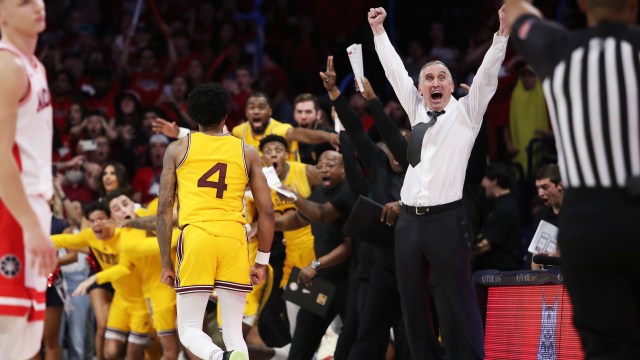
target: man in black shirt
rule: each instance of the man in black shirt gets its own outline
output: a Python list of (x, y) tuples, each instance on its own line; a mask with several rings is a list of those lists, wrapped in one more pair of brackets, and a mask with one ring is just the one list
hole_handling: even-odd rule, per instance
[[(558, 227), (559, 217), (560, 211), (564, 197), (563, 185), (560, 176), (559, 167), (555, 164), (547, 164), (540, 168), (536, 175), (535, 187), (539, 198), (541, 199), (545, 206), (535, 214), (533, 224), (533, 229), (537, 229), (541, 221), (545, 221), (557, 227)], [(538, 270), (544, 267), (531, 261), (531, 270)], [(546, 255), (555, 256), (559, 256), (559, 252), (558, 251)], [(527, 260), (532, 260), (531, 257)]]
[[(400, 210), (399, 199), (407, 164), (404, 156), (397, 162), (385, 144), (377, 145), (370, 139), (356, 114), (338, 88), (336, 82), (336, 75), (333, 64), (333, 56), (328, 56), (326, 71), (320, 73), (325, 88), (346, 131), (340, 134), (341, 144), (347, 178), (353, 194), (366, 196), (378, 203), (385, 205), (384, 211), (380, 214), (381, 220), (389, 226), (394, 226)], [(357, 298), (357, 331), (352, 348), (348, 353), (348, 359), (383, 359), (387, 349), (390, 326), (402, 323), (397, 282), (395, 278), (395, 254), (393, 237), (389, 238), (371, 239), (367, 242), (356, 238), (357, 276), (360, 289)], [(406, 152), (406, 139), (394, 123), (384, 112), (382, 104), (365, 78), (363, 98), (369, 100), (370, 112), (389, 134), (384, 134), (397, 144), (403, 143)], [(406, 358), (410, 356), (403, 329), (395, 326), (397, 355), (401, 358)], [(355, 149), (363, 165), (368, 169), (369, 177), (365, 177), (358, 164), (353, 150), (344, 146), (355, 145)], [(336, 350), (335, 358), (343, 357), (344, 344), (340, 342)], [(374, 248), (372, 241), (380, 245)], [(354, 318), (350, 313), (350, 323)]]
[(474, 270), (495, 269), (503, 271), (516, 270), (523, 267), (523, 258), (521, 248), (522, 243), (520, 233), (520, 217), (517, 202), (510, 189), (511, 185), (511, 178), (509, 172), (504, 166), (496, 165), (489, 165), (482, 181), (486, 196), (494, 200), (494, 207), (485, 217), (482, 232), (475, 246)]
[[(319, 100), (315, 95), (308, 93), (302, 93), (294, 98), (294, 118), (298, 126), (305, 129), (320, 130), (332, 133), (334, 131), (321, 125), (319, 120), (320, 114)], [(316, 144), (312, 144), (301, 142), (298, 144), (299, 148), (300, 161), (307, 164), (315, 165), (320, 155), (327, 150), (333, 150), (333, 146), (328, 142)]]
[(303, 309), (299, 311), (289, 354), (289, 360), (306, 360), (311, 359), (319, 345), (326, 330), (336, 315), (345, 319), (349, 259), (351, 255), (351, 239), (343, 235), (342, 229), (351, 211), (354, 200), (345, 179), (344, 165), (341, 154), (331, 150), (323, 152), (316, 165), (322, 176), (321, 186), (314, 189), (308, 200), (298, 195), (294, 202), (298, 210), (287, 213), (276, 220), (276, 229), (280, 231), (297, 229), (310, 223), (314, 237), (315, 261), (300, 270), (300, 281), (307, 283), (318, 277), (331, 281), (336, 287), (336, 295), (330, 309), (324, 318)]
[(545, 207), (536, 214), (534, 224), (534, 229), (537, 228), (541, 220), (548, 222), (558, 227), (558, 218), (564, 197), (563, 187), (558, 166), (555, 164), (548, 164), (539, 169), (536, 176), (535, 186), (538, 196), (543, 202)]
[(562, 255), (562, 272), (574, 309), (573, 322), (580, 335), (587, 359), (640, 359), (640, 261), (640, 228), (637, 224), (640, 217), (640, 115), (638, 104), (640, 65), (640, 31), (634, 25), (637, 18), (638, 0), (581, 0), (577, 2), (586, 13), (589, 28), (571, 32), (556, 24), (541, 19), (540, 12), (528, 2), (521, 0), (506, 0), (508, 22), (512, 23), (516, 48), (540, 75), (558, 146), (559, 163), (565, 190), (558, 242)]

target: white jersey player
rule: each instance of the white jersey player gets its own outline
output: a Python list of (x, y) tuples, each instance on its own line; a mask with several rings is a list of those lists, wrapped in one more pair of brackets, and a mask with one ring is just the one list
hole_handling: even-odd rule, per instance
[(55, 267), (57, 261), (55, 251), (49, 237), (51, 216), (48, 201), (53, 196), (51, 159), (52, 137), (52, 107), (44, 68), (34, 55), (39, 33), (45, 29), (45, 9), (43, 0), (0, 0), (0, 111), (0, 158), (2, 162), (0, 169), (0, 348), (5, 359), (22, 359), (32, 357), (39, 349), (42, 336), (45, 305), (46, 275)]

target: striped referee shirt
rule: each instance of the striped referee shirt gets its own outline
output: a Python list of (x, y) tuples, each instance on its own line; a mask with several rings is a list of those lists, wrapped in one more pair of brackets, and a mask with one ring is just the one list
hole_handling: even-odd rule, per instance
[(574, 188), (624, 188), (629, 177), (640, 175), (640, 30), (622, 23), (602, 23), (595, 27), (576, 31), (569, 31), (555, 23), (527, 15), (517, 20), (513, 28), (513, 36), (517, 50), (524, 56), (541, 78), (558, 148), (560, 168), (565, 185)]

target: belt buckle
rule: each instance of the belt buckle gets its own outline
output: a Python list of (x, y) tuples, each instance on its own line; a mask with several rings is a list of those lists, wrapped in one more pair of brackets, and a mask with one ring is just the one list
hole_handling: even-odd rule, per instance
[(429, 207), (422, 207), (426, 209), (425, 210), (424, 212), (420, 212), (419, 210), (421, 207), (416, 206), (415, 209), (415, 214), (419, 216), (422, 215), (423, 215), (429, 212)]

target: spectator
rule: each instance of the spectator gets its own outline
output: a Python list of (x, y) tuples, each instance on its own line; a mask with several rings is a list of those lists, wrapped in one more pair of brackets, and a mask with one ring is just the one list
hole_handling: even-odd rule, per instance
[[(331, 133), (333, 132), (331, 128), (328, 128), (320, 124), (319, 101), (317, 97), (309, 93), (304, 93), (297, 96), (294, 100), (294, 118), (298, 126), (305, 129), (320, 130)], [(334, 149), (330, 143), (326, 143), (315, 144), (299, 143), (300, 161), (307, 164), (316, 164), (319, 157), (324, 151)]]
[(417, 85), (419, 81), (419, 75), (421, 68), (429, 59), (425, 51), (424, 45), (420, 40), (416, 39), (410, 39), (407, 52), (408, 55), (403, 58), (403, 62), (408, 73), (413, 79), (415, 84)]
[(112, 160), (111, 146), (108, 138), (104, 135), (100, 135), (94, 140), (95, 148), (96, 149), (92, 150), (85, 151), (86, 158), (88, 162), (96, 164), (101, 167), (105, 165), (108, 161)]
[(165, 77), (163, 72), (158, 65), (158, 57), (156, 51), (151, 47), (143, 47), (138, 53), (138, 65), (136, 69), (130, 72), (129, 87), (140, 95), (139, 99), (141, 106), (146, 107), (154, 104), (159, 97), (162, 91), (162, 87), (165, 82)]
[(103, 169), (100, 174), (98, 183), (99, 189), (99, 194), (102, 198), (110, 191), (117, 189), (125, 189), (131, 191), (131, 187), (129, 179), (129, 175), (125, 167), (120, 163), (111, 161), (104, 165)]
[[(545, 221), (557, 227), (559, 224), (559, 216), (564, 198), (563, 187), (558, 166), (555, 164), (549, 164), (540, 168), (537, 173), (535, 184), (537, 191), (538, 198), (544, 203), (544, 208), (540, 209), (534, 215), (534, 229), (537, 229), (541, 221)], [(535, 270), (544, 269), (543, 265), (535, 263), (531, 258), (531, 269)], [(544, 255), (555, 256), (559, 256), (560, 252), (558, 248), (556, 251)]]
[(53, 121), (55, 130), (60, 134), (64, 134), (66, 132), (68, 124), (68, 115), (71, 107), (74, 103), (74, 100), (72, 96), (74, 92), (74, 80), (72, 75), (69, 71), (61, 70), (55, 73), (53, 77), (53, 86), (51, 89), (53, 112)]
[(154, 134), (149, 140), (148, 154), (150, 161), (148, 166), (137, 168), (132, 181), (133, 193), (132, 199), (136, 202), (144, 206), (158, 196), (160, 176), (162, 172), (164, 155), (166, 149), (169, 143), (169, 139), (165, 135), (159, 134)]
[(182, 75), (176, 75), (171, 82), (169, 93), (162, 93), (156, 102), (156, 104), (164, 113), (167, 119), (173, 122), (177, 122), (180, 126), (192, 129), (198, 128), (188, 113), (187, 101), (186, 100), (189, 89), (187, 79)]
[(549, 164), (540, 168), (537, 173), (535, 183), (537, 194), (540, 199), (544, 203), (545, 207), (536, 214), (534, 224), (534, 228), (536, 228), (541, 220), (546, 221), (558, 227), (558, 217), (564, 198), (564, 189), (558, 166), (555, 164)]
[(523, 265), (523, 257), (521, 251), (522, 246), (520, 217), (517, 202), (511, 191), (512, 182), (511, 175), (505, 166), (499, 165), (489, 165), (481, 184), (485, 191), (485, 195), (494, 201), (493, 208), (485, 216), (481, 233), (475, 246), (474, 270), (493, 269), (504, 271), (520, 269)]
[(110, 120), (116, 117), (116, 110), (114, 106), (118, 87), (111, 82), (111, 71), (106, 68), (96, 70), (96, 71), (90, 74), (90, 84), (82, 85), (81, 91), (86, 94), (86, 99), (84, 105), (88, 111), (100, 111)]
[[(526, 65), (520, 69), (518, 81), (513, 91), (511, 99), (509, 130), (510, 134), (509, 141), (507, 148), (513, 149), (517, 154), (513, 160), (521, 165), (526, 172), (528, 168), (528, 157), (527, 148), (531, 140), (538, 137), (551, 135), (549, 131), (549, 122), (545, 100), (541, 84), (536, 74), (530, 66)], [(542, 154), (533, 154), (535, 163), (539, 163), (539, 159), (535, 161)]]
[(225, 124), (229, 130), (231, 130), (244, 119), (244, 112), (248, 99), (253, 92), (253, 85), (255, 81), (250, 68), (244, 64), (236, 68), (234, 78), (228, 82), (225, 82), (225, 87), (227, 87), (231, 95), (231, 111)]
[(458, 60), (459, 54), (458, 50), (454, 48), (445, 45), (445, 29), (443, 24), (439, 22), (435, 22), (430, 26), (429, 36), (431, 43), (431, 48), (428, 56), (429, 60), (441, 60), (450, 70), (454, 79), (457, 79)]
[[(94, 111), (87, 114), (81, 123), (73, 126), (70, 130), (70, 134), (78, 139), (85, 140), (95, 140), (100, 136), (104, 136), (111, 141), (116, 139), (117, 135), (113, 120), (109, 121), (101, 111)], [(78, 153), (81, 153), (89, 150), (81, 149)]]
[(64, 193), (66, 195), (63, 199), (67, 198), (71, 201), (77, 201), (83, 204), (89, 203), (94, 200), (95, 196), (93, 192), (87, 183), (87, 177), (83, 166), (85, 157), (83, 156), (78, 156), (72, 159), (65, 171), (61, 186)]

